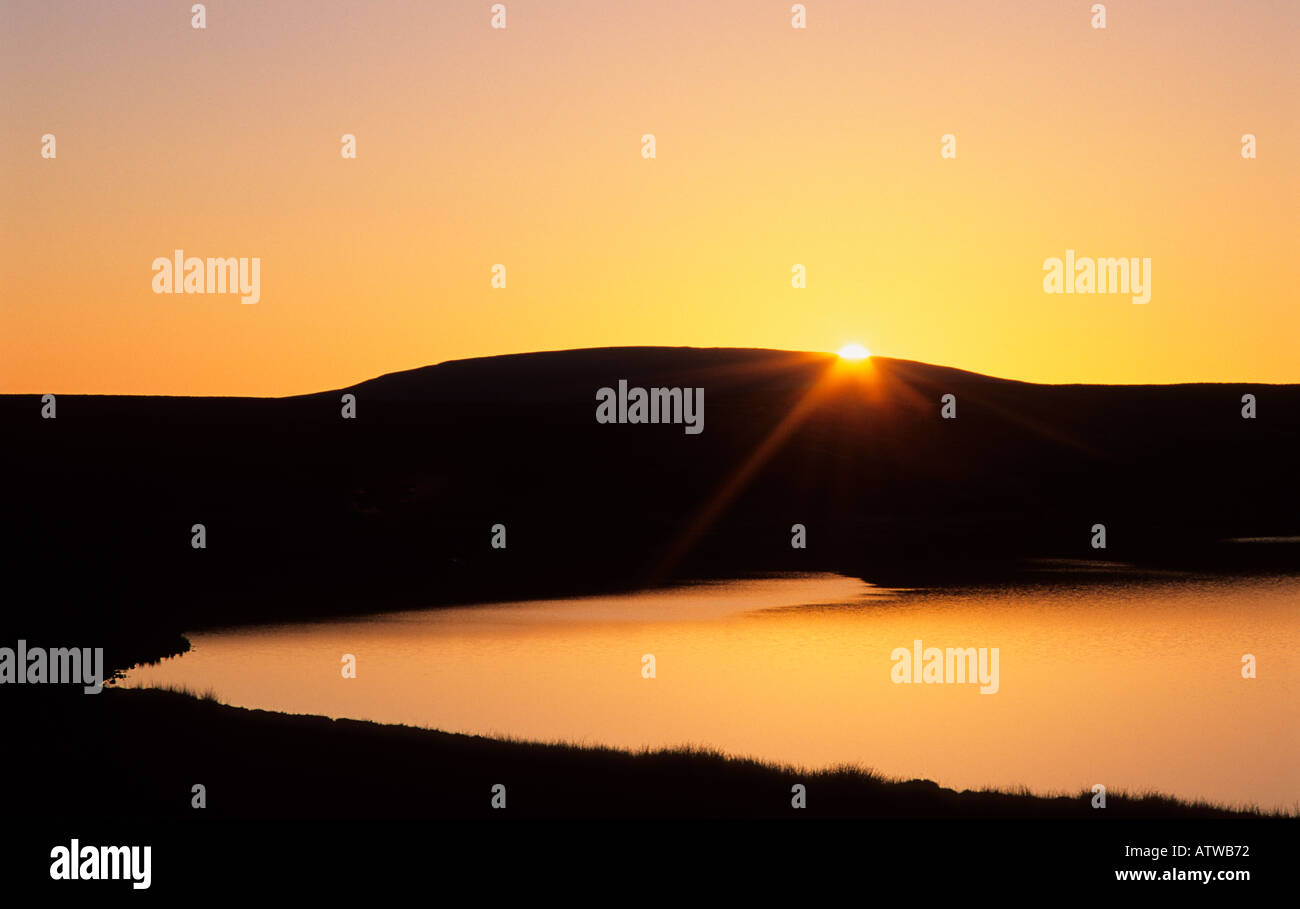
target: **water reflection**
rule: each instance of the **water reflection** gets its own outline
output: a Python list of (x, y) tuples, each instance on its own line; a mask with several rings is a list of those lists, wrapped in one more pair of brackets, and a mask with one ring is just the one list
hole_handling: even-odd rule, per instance
[[(895, 777), (926, 777), (956, 788), (1027, 786), (1038, 792), (1085, 789), (1094, 785), (1291, 809), (1300, 807), (1300, 579), (1093, 584), (1083, 587), (1027, 587), (932, 593), (883, 590), (840, 576), (815, 575), (717, 583), (626, 595), (514, 603), (402, 613), (357, 619), (191, 635), (191, 653), (130, 673), (127, 685), (185, 685), (239, 706), (426, 726), (461, 732), (630, 747), (700, 744), (774, 761), (808, 765), (859, 763)], [(968, 684), (894, 684), (890, 653), (917, 640), (941, 648), (999, 648), (1000, 685), (992, 696)], [(357, 679), (341, 678), (342, 654), (357, 656)], [(1243, 654), (1257, 658), (1258, 679), (1241, 678)], [(655, 657), (656, 678), (642, 678), (643, 656)]]

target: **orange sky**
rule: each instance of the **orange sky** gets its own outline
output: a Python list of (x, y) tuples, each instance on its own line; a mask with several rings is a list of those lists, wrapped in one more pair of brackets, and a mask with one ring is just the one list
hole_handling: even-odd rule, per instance
[[(833, 350), (857, 340), (876, 352), (1042, 382), (1300, 381), (1300, 305), (1293, 276), (1300, 200), (1300, 4), (1290, 1), (1108, 3), (1108, 28), (1092, 30), (1088, 2), (807, 2), (809, 28), (792, 30), (788, 2), (507, 2), (508, 28), (490, 29), (490, 2), (209, 2), (207, 30), (191, 29), (188, 3), (10, 2), (0, 15), (0, 393), (287, 394), (338, 387), (379, 374), (459, 357), (574, 347), (649, 344)], [(1152, 302), (1134, 306), (1127, 296), (1045, 295), (1041, 262), (1070, 248), (1082, 255), (1152, 258)], [(189, 255), (261, 257), (261, 302), (242, 306), (235, 295), (154, 295), (151, 262), (179, 247)], [(340, 157), (341, 134), (357, 135), (358, 159)], [(1244, 132), (1258, 136), (1258, 159), (1240, 157)], [(957, 159), (939, 157), (942, 134), (957, 135)], [(507, 265), (508, 288), (490, 288), (492, 264)], [(641, 158), (641, 134), (656, 134), (657, 159)], [(790, 287), (792, 264), (808, 267), (807, 289)], [(42, 134), (56, 135), (57, 159), (40, 157)]]

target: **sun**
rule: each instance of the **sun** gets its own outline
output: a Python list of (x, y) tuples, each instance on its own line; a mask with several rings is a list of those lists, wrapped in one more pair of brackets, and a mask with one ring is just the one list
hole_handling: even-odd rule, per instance
[(846, 345), (839, 350), (838, 355), (841, 359), (852, 361), (858, 361), (868, 358), (871, 354), (864, 346), (854, 343)]

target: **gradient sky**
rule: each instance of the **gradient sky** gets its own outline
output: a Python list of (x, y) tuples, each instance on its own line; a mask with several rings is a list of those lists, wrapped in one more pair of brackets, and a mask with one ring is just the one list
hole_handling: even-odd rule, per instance
[[(208, 29), (192, 30), (188, 3), (2, 0), (0, 25), (0, 393), (287, 394), (339, 387), (382, 373), (460, 357), (602, 345), (754, 346), (829, 351), (856, 340), (876, 352), (1040, 382), (1300, 381), (1300, 304), (1295, 275), (1300, 222), (1300, 3), (1191, 0), (1108, 3), (1108, 29), (1091, 29), (1089, 3), (1034, 0), (884, 3), (808, 0), (808, 30), (790, 28), (790, 2), (576, 2), (507, 0), (508, 29), (489, 28), (491, 2), (208, 2)], [(1145, 307), (1122, 296), (1049, 296), (1042, 291), (1042, 261), (1072, 248), (1080, 255), (1151, 257), (1154, 293)], [(188, 255), (262, 257), (262, 302), (243, 306), (234, 295), (154, 295), (151, 262), (178, 247)], [(1258, 135), (1258, 159), (1241, 159), (1241, 134)], [(341, 134), (357, 135), (358, 159), (340, 158)], [(790, 288), (791, 264), (808, 266), (808, 288)], [(942, 134), (957, 135), (957, 160), (939, 157)], [(41, 159), (41, 134), (57, 136), (58, 159)], [(658, 158), (641, 158), (641, 134), (656, 134)], [(508, 288), (491, 289), (490, 267), (507, 265)]]

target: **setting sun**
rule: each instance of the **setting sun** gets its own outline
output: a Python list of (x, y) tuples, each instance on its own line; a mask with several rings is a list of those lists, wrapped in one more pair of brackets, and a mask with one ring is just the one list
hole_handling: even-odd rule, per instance
[(843, 346), (839, 351), (838, 356), (843, 359), (852, 361), (863, 360), (870, 356), (870, 352), (863, 346), (859, 344), (854, 343)]

